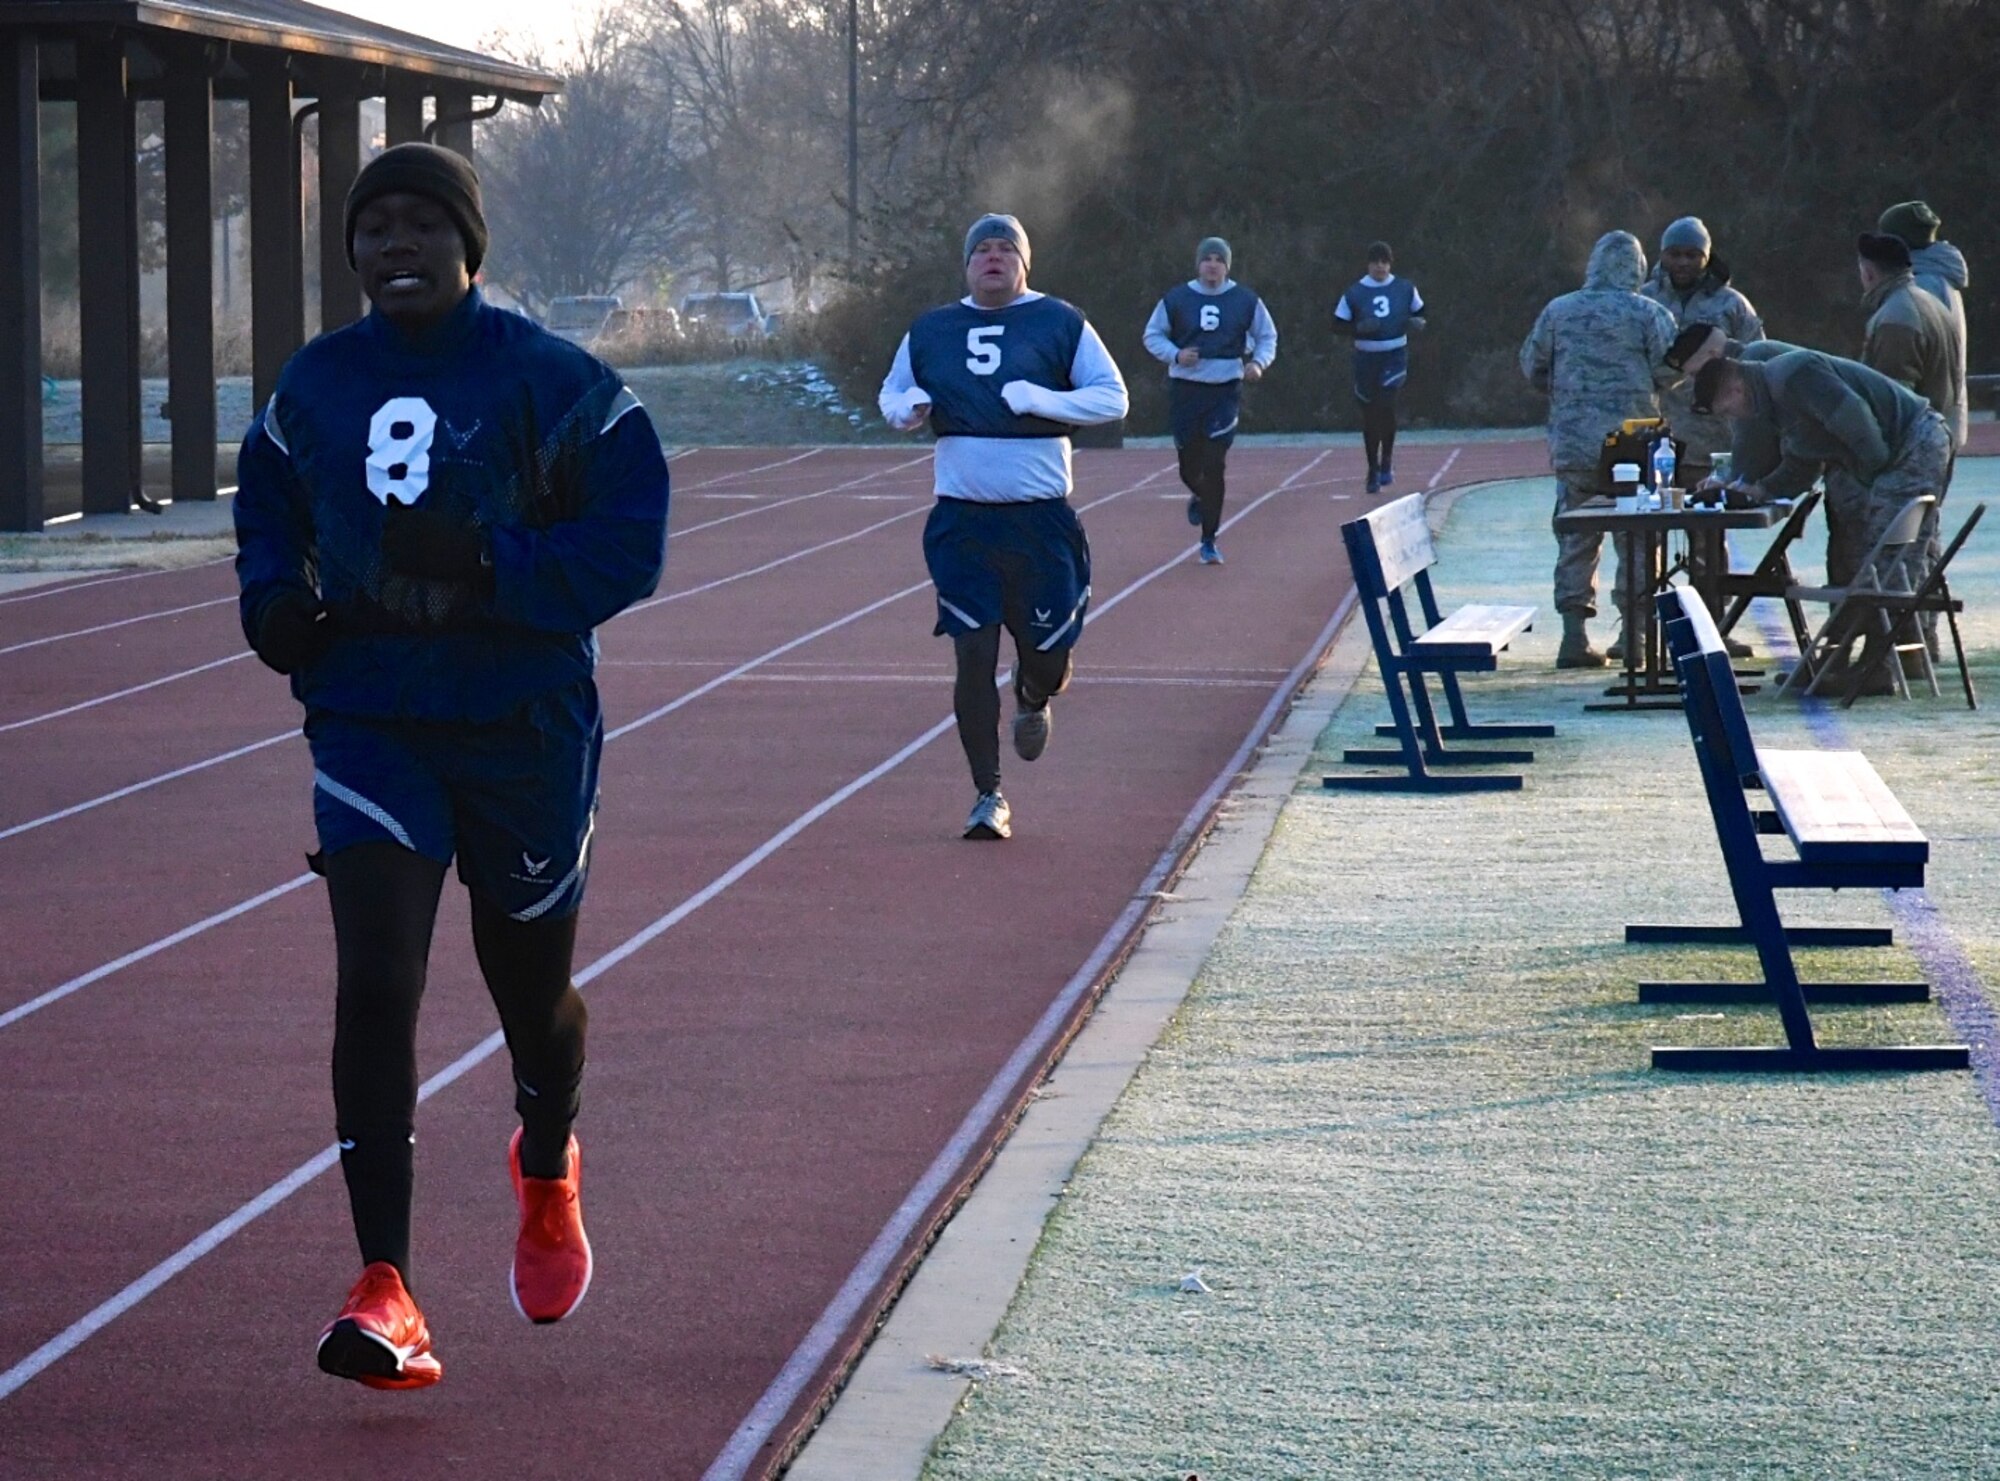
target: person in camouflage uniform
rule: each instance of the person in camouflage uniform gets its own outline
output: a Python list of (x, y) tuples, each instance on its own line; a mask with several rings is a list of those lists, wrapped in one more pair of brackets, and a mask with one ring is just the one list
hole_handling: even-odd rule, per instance
[[(1519, 367), (1536, 389), (1549, 395), (1548, 446), (1558, 485), (1555, 514), (1582, 504), (1596, 494), (1596, 472), (1605, 437), (1628, 418), (1659, 415), (1659, 391), (1680, 377), (1663, 358), (1676, 333), (1667, 309), (1639, 294), (1648, 267), (1641, 242), (1629, 232), (1615, 231), (1603, 235), (1592, 248), (1583, 288), (1557, 297), (1544, 307), (1520, 350)], [(1596, 570), (1602, 543), (1600, 535), (1558, 534), (1559, 552), (1554, 575), (1555, 605), (1565, 624), (1557, 665), (1566, 668), (1603, 666), (1606, 656), (1589, 645), (1586, 623), (1596, 612)], [(1644, 626), (1640, 607), (1648, 593), (1627, 589), (1644, 578), (1621, 540), (1614, 580), (1621, 616), (1635, 634)]]
[[(1759, 363), (1721, 358), (1704, 365), (1696, 378), (1694, 406), (1735, 423), (1761, 424), (1776, 435), (1779, 456), (1775, 466), (1739, 468), (1736, 485), (1754, 500), (1788, 498), (1805, 490), (1820, 467), (1852, 477), (1866, 492), (1861, 549), (1870, 550), (1905, 503), (1921, 494), (1940, 495), (1953, 450), (1947, 422), (1922, 397), (1862, 363), (1810, 350), (1797, 350)], [(1889, 692), (1893, 682), (1886, 670), (1868, 675), (1865, 692)]]
[[(1670, 223), (1661, 236), (1659, 260), (1639, 292), (1667, 309), (1682, 333), (1696, 325), (1713, 325), (1739, 345), (1763, 339), (1763, 323), (1747, 297), (1731, 285), (1729, 268), (1713, 255), (1712, 235), (1700, 217), (1684, 216)], [(1711, 417), (1697, 417), (1692, 410), (1692, 376), (1662, 390), (1662, 411), (1681, 448), (1677, 474), (1683, 486), (1693, 488), (1710, 474), (1715, 454), (1729, 448), (1730, 436), (1727, 425)], [(1732, 637), (1724, 640), (1732, 656), (1748, 657), (1752, 649)], [(1700, 587), (1702, 573), (1694, 568), (1700, 552), (1689, 549), (1690, 575)]]
[[(1713, 325), (1738, 344), (1750, 344), (1765, 337), (1762, 321), (1746, 296), (1730, 285), (1728, 268), (1713, 257), (1710, 231), (1698, 217), (1685, 216), (1670, 224), (1661, 237), (1659, 262), (1640, 289), (1641, 294), (1666, 308), (1679, 331), (1697, 324)], [(1682, 481), (1690, 488), (1709, 473), (1714, 453), (1728, 449), (1728, 427), (1713, 418), (1698, 418), (1692, 411), (1692, 381), (1683, 381), (1661, 392), (1662, 411), (1684, 449), (1679, 473), (1687, 475)]]

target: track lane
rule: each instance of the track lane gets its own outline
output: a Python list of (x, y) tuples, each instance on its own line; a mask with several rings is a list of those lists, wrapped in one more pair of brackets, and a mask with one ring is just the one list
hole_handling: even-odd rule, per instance
[[(1171, 774), (1216, 722), (1215, 701), (1237, 690), (1088, 685), (1092, 658), (1137, 669), (1168, 651), (1197, 666), (1205, 643), (1256, 631), (1273, 607), (1310, 606), (1266, 576), (1348, 511), (1320, 505), (1317, 523), (1253, 544), (1262, 510), (1225, 542), (1232, 564), (1219, 573), (1182, 565), (1091, 632), (1078, 693), (1063, 701), (1057, 743), (1036, 768), (1010, 767), (1009, 786), (1024, 814), (1020, 848), (980, 850), (948, 838), (968, 791), (953, 743), (934, 744), (625, 967), (593, 995), (628, 1029), (599, 1040), (592, 1085), (593, 1220), (606, 1268), (650, 1273), (612, 1305), (587, 1307), (577, 1327), (532, 1334), (492, 1318), (504, 1301), (505, 1191), (485, 1147), (504, 1112), (505, 1076), (487, 1064), (426, 1110), (422, 1204), (428, 1254), (423, 1282), (454, 1379), (424, 1403), (426, 1432), (484, 1434), (535, 1455), (548, 1427), (518, 1420), (507, 1398), (556, 1371), (582, 1373), (613, 1348), (625, 1359), (570, 1432), (599, 1437), (612, 1474), (695, 1474), (740, 1418), (725, 1400), (754, 1398), (771, 1374), (778, 1333), (796, 1335), (817, 1312), (810, 1302), (771, 1300), (795, 1284), (837, 1285), (880, 1222), (825, 1211), (813, 1193), (899, 1197), (936, 1152), (941, 1115), (910, 1115), (972, 1085), (980, 1044), (1021, 1021), (1023, 980), (1040, 981), (984, 870), (1026, 899), (1047, 899), (1045, 881), (1121, 832), (1143, 833), (1145, 804), (1172, 793)], [(173, 1394), (135, 1393), (118, 1416), (97, 1415), (95, 1435), (137, 1432), (190, 1404), (212, 1415), (216, 1433), (187, 1437), (186, 1460), (201, 1469), (318, 1440), (354, 1449), (358, 1416), (377, 1412), (299, 1371), (297, 1330), (318, 1328), (327, 1280), (291, 1247), (302, 1239), (344, 1270), (344, 1216), (327, 1178), (97, 1338), (91, 1361), (53, 1370), (35, 1383), (35, 1453), (101, 1460), (110, 1452), (63, 1450), (61, 1415), (88, 1423), (93, 1384), (206, 1323), (201, 1293), (251, 1284), (275, 1331), (249, 1334), (242, 1357), (260, 1398), (244, 1401), (241, 1375), (169, 1374)], [(623, 783), (678, 811), (682, 842), (710, 815), (769, 808), (765, 794), (893, 722), (935, 716), (949, 689), (939, 646), (903, 613), (900, 630), (865, 644), (867, 659), (896, 668), (936, 667), (938, 686), (871, 686), (865, 716), (797, 735), (798, 698), (775, 686), (739, 686), (707, 725), (663, 727), (634, 751)], [(965, 980), (940, 979), (936, 949), (857, 974), (829, 968), (882, 954), (886, 923), (922, 928), (911, 904), (945, 894), (956, 876), (958, 898), (980, 898)], [(672, 826), (607, 837), (600, 878), (639, 879), (677, 853)], [(1125, 541), (1105, 516), (1091, 522), (1105, 591), (1123, 568)], [(674, 1420), (665, 1468), (643, 1470), (630, 1436), (644, 1434), (654, 1463), (661, 1414)], [(1075, 953), (1088, 933), (1050, 928), (1027, 939), (1032, 952)], [(694, 812), (690, 787), (720, 770), (743, 778)], [(490, 1026), (465, 964), (461, 988), (444, 996)], [(783, 1282), (743, 1279), (745, 1252), (786, 1273)], [(1147, 540), (1178, 513), (1149, 500)], [(853, 1116), (829, 1114), (829, 1095), (862, 1094)], [(1239, 622), (1217, 593), (1257, 594)], [(610, 927), (631, 892), (599, 892)], [(916, 1033), (915, 1052), (883, 1042), (884, 1027)], [(769, 1188), (788, 1176), (806, 1180), (774, 1205)], [(300, 1085), (324, 1074), (312, 1053)], [(431, 1006), (439, 1023), (460, 1017), (441, 1002)], [(449, 1161), (431, 1148), (458, 1138)]]

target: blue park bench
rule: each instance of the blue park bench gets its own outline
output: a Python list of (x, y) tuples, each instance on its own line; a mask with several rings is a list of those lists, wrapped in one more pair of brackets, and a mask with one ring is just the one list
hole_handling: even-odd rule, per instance
[[(1968, 1069), (1969, 1049), (1963, 1044), (1824, 1048), (1817, 1044), (1807, 1002), (1867, 1003), (1926, 1000), (1926, 983), (1801, 983), (1776, 901), (1777, 889), (1921, 888), (1929, 854), (1928, 841), (1865, 757), (1857, 751), (1777, 750), (1759, 747), (1753, 738), (1722, 637), (1701, 600), (1685, 587), (1657, 597), (1707, 798), (1744, 932), (1755, 947), (1764, 976), (1757, 984), (1642, 983), (1642, 1002), (1776, 1001), (1787, 1043), (1781, 1047), (1654, 1048), (1653, 1066), (1672, 1070), (1773, 1071)], [(1796, 858), (1766, 858), (1759, 835), (1788, 835)], [(1772, 806), (1753, 810), (1749, 790), (1760, 789)]]
[[(1394, 720), (1377, 731), (1400, 742), (1396, 749), (1348, 749), (1343, 756), (1348, 763), (1403, 766), (1402, 773), (1327, 776), (1323, 784), (1330, 789), (1458, 792), (1517, 790), (1523, 785), (1520, 775), (1437, 775), (1431, 768), (1533, 761), (1532, 750), (1450, 750), (1446, 741), (1551, 737), (1555, 727), (1545, 724), (1476, 724), (1468, 719), (1457, 675), (1497, 669), (1498, 654), (1533, 623), (1534, 607), (1472, 604), (1442, 616), (1428, 574), (1438, 559), (1419, 493), (1412, 493), (1342, 526), (1342, 536)], [(1426, 678), (1435, 677), (1449, 713), (1449, 723), (1440, 724)], [(1422, 631), (1417, 630), (1405, 589), (1413, 594)]]

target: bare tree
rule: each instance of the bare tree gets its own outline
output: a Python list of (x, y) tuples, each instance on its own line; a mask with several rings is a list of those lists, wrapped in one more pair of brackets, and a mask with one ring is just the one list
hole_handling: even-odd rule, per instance
[(534, 110), (508, 109), (487, 126), (479, 144), (488, 207), (495, 224), (495, 252), (489, 274), (537, 310), (557, 296), (611, 292), (653, 272), (671, 255), (690, 218), (690, 173), (676, 146), (677, 111), (669, 80), (648, 68), (619, 12), (600, 13), (571, 56), (522, 58), (563, 73), (564, 90)]

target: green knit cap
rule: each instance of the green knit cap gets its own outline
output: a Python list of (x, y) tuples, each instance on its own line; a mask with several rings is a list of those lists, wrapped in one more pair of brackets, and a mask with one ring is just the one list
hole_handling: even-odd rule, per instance
[(1941, 227), (1941, 220), (1934, 210), (1920, 199), (1897, 204), (1884, 211), (1878, 221), (1878, 231), (1898, 237), (1913, 249), (1933, 244)]

